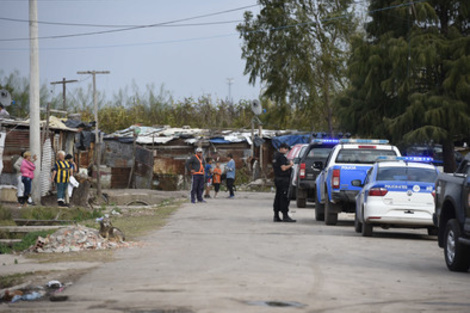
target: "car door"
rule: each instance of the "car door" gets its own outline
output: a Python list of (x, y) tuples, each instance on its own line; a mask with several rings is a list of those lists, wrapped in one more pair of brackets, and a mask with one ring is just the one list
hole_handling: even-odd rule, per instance
[(327, 178), (327, 172), (330, 161), (331, 163), (332, 156), (334, 153), (335, 149), (332, 149), (329, 154), (323, 166), (324, 166), (320, 173), (319, 173), (316, 181), (317, 195), (317, 196), (321, 203), (325, 203), (326, 199), (325, 200), (324, 196), (326, 192), (325, 187), (325, 181)]
[(468, 235), (470, 235), (470, 163), (467, 163), (467, 166), (465, 170), (466, 177), (465, 178), (464, 185), (462, 189), (462, 204), (464, 209), (463, 212), (465, 216), (464, 217), (464, 232)]
[(372, 180), (374, 166), (367, 171), (366, 176), (364, 180), (363, 187), (359, 192), (356, 199), (356, 214), (359, 214), (360, 219), (359, 219), (362, 223), (363, 221), (362, 211), (361, 209), (366, 201), (367, 197), (366, 193), (368, 192), (368, 189)]

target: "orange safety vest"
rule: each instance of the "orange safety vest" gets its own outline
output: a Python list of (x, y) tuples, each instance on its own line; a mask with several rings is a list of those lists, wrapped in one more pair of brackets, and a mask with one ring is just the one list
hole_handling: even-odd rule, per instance
[(195, 155), (198, 160), (200, 164), (200, 168), (198, 172), (194, 172), (193, 175), (198, 174), (203, 175), (204, 173), (204, 169), (202, 160), (197, 156), (197, 154)]

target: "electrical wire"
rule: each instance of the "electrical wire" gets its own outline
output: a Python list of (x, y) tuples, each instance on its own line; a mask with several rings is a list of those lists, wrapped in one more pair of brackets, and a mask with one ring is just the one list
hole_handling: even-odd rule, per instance
[[(139, 27), (143, 25), (128, 25), (130, 24), (122, 25), (117, 25), (95, 24), (89, 24), (73, 23), (51, 22), (41, 21), (37, 21), (38, 24), (50, 25), (67, 26), (90, 27), (114, 28), (116, 28)], [(243, 21), (241, 20), (233, 20), (229, 21), (225, 21), (211, 22), (202, 23), (180, 24), (175, 25), (171, 24), (157, 25), (160, 27), (178, 27), (197, 26), (216, 25), (221, 24), (238, 23)], [(8, 18), (6, 17), (0, 17), (0, 20), (9, 21), (14, 22), (29, 23), (29, 20), (23, 19)]]
[[(228, 13), (246, 9), (254, 7), (259, 5), (250, 5), (212, 13), (210, 13), (192, 17), (179, 19), (166, 22), (156, 23), (157, 24), (140, 25), (111, 30), (99, 31), (83, 33), (63, 35), (50, 36), (40, 37), (34, 39), (54, 39), (87, 36), (94, 35), (98, 35), (112, 33), (134, 30), (140, 29), (160, 27), (166, 25), (197, 19)], [(1, 42), (10, 41), (21, 41), (30, 40), (30, 38), (12, 38), (10, 39), (0, 39)]]
[[(103, 48), (107, 48), (129, 46), (140, 46), (161, 44), (176, 43), (194, 41), (213, 39), (218, 38), (231, 36), (236, 35), (240, 35), (237, 33), (233, 33), (231, 34), (219, 35), (215, 36), (194, 38), (192, 39), (176, 40), (156, 42), (135, 44), (110, 45), (104, 46), (100, 46), (81, 48), (43, 48), (40, 50), (57, 50), (84, 49)], [(273, 31), (277, 31), (291, 28), (295, 27), (308, 25), (317, 23), (313, 21), (311, 22), (299, 23), (270, 28), (267, 29), (255, 30), (247, 32), (245, 33), (251, 33)], [(416, 1), (412, 1), (405, 3), (373, 10), (366, 12), (368, 14), (385, 11), (407, 6), (422, 3), (430, 0), (418, 0)], [(322, 23), (323, 23), (348, 17), (354, 13), (349, 13), (347, 14), (341, 15), (329, 18), (322, 19)], [(4, 51), (9, 50), (11, 51), (24, 50), (24, 48), (13, 49), (6, 48), (4, 49), (0, 49), (0, 51)], [(0, 41), (7, 41), (9, 40), (4, 40), (0, 39)], [(65, 35), (61, 37), (68, 37)]]

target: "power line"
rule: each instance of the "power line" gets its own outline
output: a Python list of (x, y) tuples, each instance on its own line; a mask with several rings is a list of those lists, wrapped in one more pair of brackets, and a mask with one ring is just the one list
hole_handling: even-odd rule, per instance
[[(237, 33), (231, 33), (229, 34), (220, 35), (205, 37), (201, 37), (189, 39), (178, 40), (174, 40), (155, 42), (146, 43), (130, 44), (108, 45), (104, 46), (84, 47), (64, 48), (43, 48), (40, 50), (66, 50), (87, 49), (110, 48), (116, 47), (137, 46), (156, 45), (161, 44), (180, 43), (185, 42), (214, 39), (231, 36), (239, 34)], [(426, 2), (429, 0), (418, 0), (391, 6), (377, 9), (365, 12), (365, 13), (369, 14), (384, 11)], [(273, 31), (277, 31), (291, 28), (301, 26), (309, 25), (316, 23), (312, 21), (312, 22), (299, 23), (270, 28), (269, 29), (255, 30), (246, 33), (251, 33)], [(354, 13), (345, 14), (323, 19), (320, 21), (323, 23), (348, 17)], [(25, 50), (25, 48), (7, 48), (3, 49), (0, 49), (0, 51), (12, 51)], [(7, 41), (9, 40), (4, 40), (0, 39), (0, 41)]]
[[(100, 46), (80, 47), (58, 48), (41, 48), (41, 51), (68, 50), (93, 49), (117, 48), (118, 47), (128, 47), (147, 46), (168, 44), (181, 43), (208, 40), (223, 38), (234, 36), (238, 36), (238, 33), (229, 33), (231, 34), (226, 34), (210, 36), (191, 38), (186, 39), (172, 40), (153, 42), (144, 43), (122, 44), (106, 45)], [(29, 50), (29, 48), (0, 48), (0, 51), (20, 51)]]
[[(133, 27), (139, 27), (144, 25), (132, 25), (128, 24), (124, 25), (91, 24), (75, 23), (51, 22), (43, 21), (37, 21), (38, 24), (50, 25), (67, 26), (90, 27), (114, 28)], [(180, 24), (170, 24), (158, 25), (161, 27), (175, 27), (198, 26), (215, 25), (219, 24), (238, 23), (243, 21), (241, 20), (232, 20), (228, 21), (208, 22), (202, 23)], [(0, 17), (0, 20), (9, 21), (14, 22), (29, 23), (29, 20), (23, 19), (19, 19), (3, 17)]]
[[(97, 35), (120, 32), (140, 29), (149, 28), (160, 27), (164, 25), (173, 24), (181, 22), (213, 16), (247, 9), (259, 5), (250, 5), (232, 9), (211, 13), (201, 15), (192, 17), (179, 19), (166, 22), (159, 23), (153, 24), (132, 26), (118, 29), (91, 32), (74, 34), (63, 35), (49, 36), (41, 37), (37, 37), (37, 39), (54, 39), (76, 37), (82, 36)], [(12, 38), (10, 39), (0, 39), (1, 42), (10, 41), (19, 41), (30, 40), (30, 38)]]

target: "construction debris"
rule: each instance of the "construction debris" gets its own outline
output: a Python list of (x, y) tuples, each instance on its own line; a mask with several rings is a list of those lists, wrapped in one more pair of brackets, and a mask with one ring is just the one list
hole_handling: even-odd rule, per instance
[(101, 237), (98, 230), (79, 225), (63, 228), (48, 236), (46, 238), (38, 237), (36, 244), (29, 249), (32, 251), (42, 253), (55, 253), (76, 252), (86, 250), (101, 250), (134, 246), (136, 243), (120, 241), (111, 241)]

